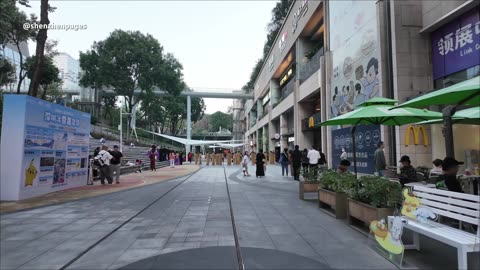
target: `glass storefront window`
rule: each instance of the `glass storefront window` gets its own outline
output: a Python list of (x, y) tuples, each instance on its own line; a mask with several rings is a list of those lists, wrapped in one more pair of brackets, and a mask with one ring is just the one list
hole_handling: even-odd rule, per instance
[(437, 90), (453, 85), (480, 75), (480, 65), (476, 65), (478, 66), (471, 67), (467, 69), (451, 74), (442, 78), (440, 78), (434, 81), (434, 89)]

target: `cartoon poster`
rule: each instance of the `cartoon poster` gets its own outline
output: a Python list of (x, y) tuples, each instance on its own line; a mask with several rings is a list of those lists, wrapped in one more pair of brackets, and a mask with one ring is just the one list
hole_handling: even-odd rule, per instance
[(376, 1), (367, 0), (365, 1), (334, 1), (330, 2), (331, 26), (331, 32), (333, 35), (331, 41), (333, 71), (331, 91), (330, 110), (329, 114), (331, 118), (344, 114), (353, 110), (362, 103), (380, 94), (380, 83), (379, 54), (380, 50), (378, 46), (377, 33)]

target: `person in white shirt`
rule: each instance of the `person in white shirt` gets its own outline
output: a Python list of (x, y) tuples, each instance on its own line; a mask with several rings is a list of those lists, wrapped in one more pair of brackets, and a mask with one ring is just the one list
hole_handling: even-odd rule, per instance
[(308, 152), (307, 157), (309, 160), (309, 167), (318, 167), (318, 162), (321, 157), (319, 152), (314, 148), (312, 146), (312, 149)]
[(249, 176), (248, 169), (248, 164), (250, 161), (250, 159), (247, 151), (244, 155), (242, 161), (241, 165), (242, 163), (243, 172), (244, 176)]
[(342, 148), (342, 153), (340, 157), (341, 162), (343, 160), (347, 160), (347, 156), (348, 157), (346, 150), (345, 152), (345, 148)]
[(110, 162), (113, 157), (108, 151), (108, 146), (106, 145), (102, 145), (102, 149), (99, 153), (98, 155), (101, 160), (102, 158), (103, 164), (100, 168), (100, 180), (102, 185), (106, 184), (105, 183), (105, 177), (110, 185), (111, 184), (113, 183), (113, 179), (111, 175), (110, 166)]

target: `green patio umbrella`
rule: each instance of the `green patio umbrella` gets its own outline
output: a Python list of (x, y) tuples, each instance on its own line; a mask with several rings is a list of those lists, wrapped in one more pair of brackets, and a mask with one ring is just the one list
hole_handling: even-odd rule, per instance
[[(466, 109), (459, 111), (457, 111), (452, 117), (452, 122), (455, 124), (465, 124), (476, 125), (480, 125), (480, 107), (473, 107), (471, 108)], [(442, 118), (438, 120), (432, 120), (424, 121), (417, 123), (417, 125), (428, 124), (436, 124), (443, 123), (443, 122)]]
[(440, 119), (442, 118), (442, 114), (424, 109), (408, 108), (404, 108), (392, 109), (398, 101), (390, 99), (378, 97), (375, 97), (359, 105), (355, 110), (342, 115), (320, 123), (319, 126), (352, 125), (352, 140), (354, 164), (354, 169), (355, 175), (357, 175), (355, 141), (354, 133), (357, 125), (382, 125), (397, 126), (414, 123), (427, 120)]
[(443, 109), (443, 120), (445, 127), (445, 143), (447, 156), (454, 157), (454, 147), (452, 123), (452, 117), (456, 111), (456, 106), (461, 105), (480, 106), (480, 76), (478, 76), (473, 78), (456, 84), (442, 89), (431, 92), (408, 101), (394, 108), (409, 107), (426, 107), (432, 105), (455, 105), (453, 106), (448, 106)]
[(405, 102), (395, 107), (395, 108), (408, 107), (427, 107), (433, 105), (461, 105), (480, 106), (480, 76), (478, 76), (473, 78), (453, 85), (445, 88), (428, 93), (413, 99)]

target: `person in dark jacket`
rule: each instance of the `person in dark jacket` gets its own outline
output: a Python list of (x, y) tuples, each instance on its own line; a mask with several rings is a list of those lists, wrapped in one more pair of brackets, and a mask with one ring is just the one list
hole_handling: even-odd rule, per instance
[(256, 155), (256, 178), (265, 176), (264, 165), (265, 161), (265, 157), (262, 151), (263, 150), (259, 150), (257, 154)]
[(415, 168), (411, 165), (411, 161), (409, 157), (410, 156), (405, 155), (401, 157), (400, 162), (403, 165), (400, 169), (400, 176), (399, 178), (402, 185), (404, 185), (408, 183), (415, 182), (417, 181), (417, 176)]
[(293, 152), (292, 153), (292, 161), (294, 180), (295, 180), (299, 181), (300, 169), (300, 168), (302, 164), (302, 153), (299, 149), (299, 145), (295, 145), (295, 148)]
[(282, 176), (285, 176), (285, 171), (286, 173), (287, 178), (288, 176), (289, 169), (288, 171), (289, 163), (289, 156), (288, 149), (286, 148), (284, 148), (284, 150), (280, 155), (280, 160), (282, 172)]
[(309, 159), (307, 155), (308, 155), (308, 149), (305, 148), (302, 153), (301, 164), (302, 162), (302, 168), (304, 169), (308, 168), (309, 164)]
[(463, 193), (464, 192), (462, 188), (460, 183), (457, 178), (457, 174), (459, 169), (459, 165), (465, 164), (463, 163), (465, 162), (460, 162), (455, 159), (451, 157), (445, 157), (442, 164), (443, 175), (440, 176), (440, 179), (444, 181), (449, 191), (458, 192)]

